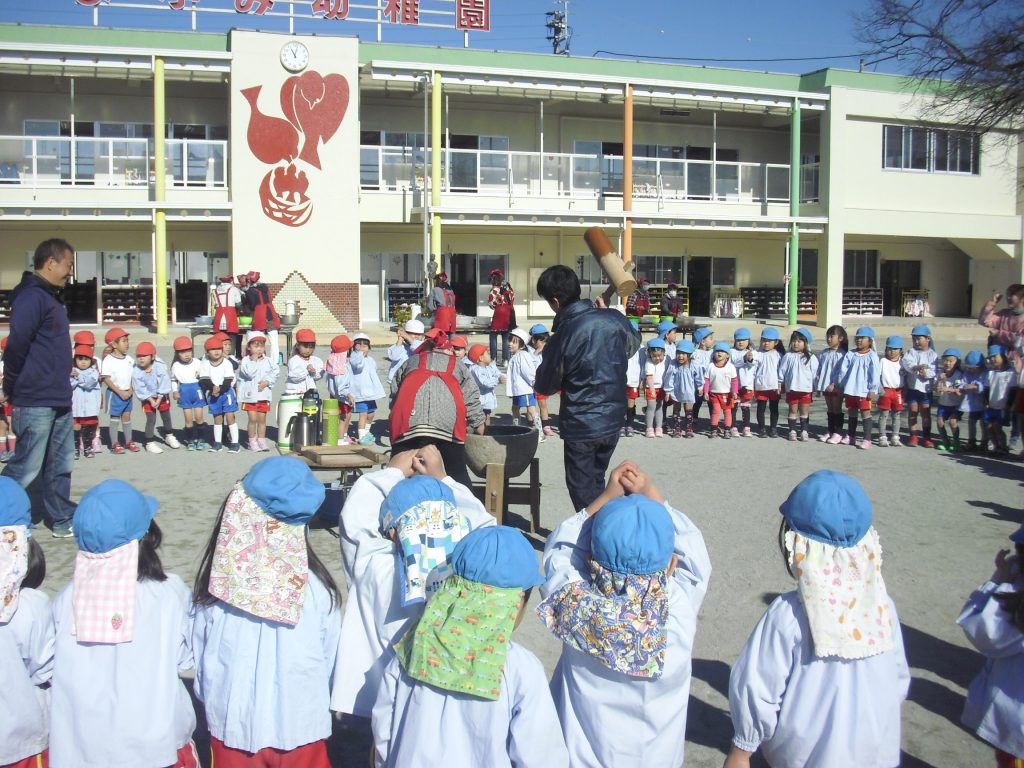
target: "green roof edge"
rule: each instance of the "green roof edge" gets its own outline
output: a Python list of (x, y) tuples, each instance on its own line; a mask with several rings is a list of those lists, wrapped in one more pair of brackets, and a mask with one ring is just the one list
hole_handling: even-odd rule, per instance
[(35, 44), (57, 44), (93, 46), (212, 52), (225, 52), (229, 51), (227, 34), (183, 31), (169, 31), (118, 29), (103, 27), (56, 25), (35, 25), (2, 23), (0, 27), (0, 41)]

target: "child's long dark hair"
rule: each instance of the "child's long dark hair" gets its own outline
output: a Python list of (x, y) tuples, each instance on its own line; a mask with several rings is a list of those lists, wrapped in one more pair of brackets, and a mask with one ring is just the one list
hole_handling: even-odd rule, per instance
[(797, 330), (791, 334), (789, 345), (792, 345), (794, 341), (799, 340), (804, 341), (804, 350), (803, 354), (804, 360), (804, 365), (809, 364), (811, 357), (810, 348), (810, 344), (805, 336)]
[(780, 524), (778, 535), (778, 544), (780, 552), (782, 556), (785, 567), (790, 577), (795, 577), (789, 562), (789, 554), (786, 545), (786, 534), (791, 530), (787, 520), (783, 517)]
[[(194, 585), (194, 601), (196, 605), (210, 605), (218, 601), (209, 591), (209, 585), (214, 555), (227, 501), (221, 507), (201, 561)], [(340, 591), (327, 568), (317, 556), (309, 539), (309, 531), (307, 526), (304, 532), (309, 570), (317, 577), (328, 591), (331, 597), (331, 609), (341, 605)]]
[(157, 551), (162, 541), (162, 532), (155, 520), (150, 523), (149, 529), (139, 542), (139, 551), (137, 573), (138, 581), (154, 581), (161, 582), (166, 580), (167, 576), (163, 569), (162, 563)]
[(46, 565), (44, 552), (40, 544), (33, 538), (28, 538), (28, 558), (26, 574), (21, 583), (21, 589), (28, 588), (36, 589), (41, 586), (45, 578), (46, 572)]
[(840, 342), (839, 349), (845, 353), (849, 351), (849, 345), (848, 334), (842, 326), (838, 325), (831, 325), (826, 332), (826, 338), (830, 335), (838, 335), (840, 338)]
[[(1003, 610), (1010, 614), (1010, 619), (1015, 626), (1024, 633), (1024, 590), (1018, 590), (1011, 593), (996, 593), (994, 596), (1000, 604)], [(1024, 564), (1024, 545), (1016, 544), (1015, 546), (1017, 559), (1018, 564)]]

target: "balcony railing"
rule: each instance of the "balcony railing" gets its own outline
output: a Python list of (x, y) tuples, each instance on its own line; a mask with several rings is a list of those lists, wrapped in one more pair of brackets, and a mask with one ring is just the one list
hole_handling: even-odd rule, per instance
[[(621, 196), (623, 189), (623, 157), (556, 153), (454, 149), (445, 151), (442, 160), (444, 189), (449, 192), (506, 195), (511, 199), (537, 197), (595, 198), (601, 196)], [(661, 203), (666, 201), (693, 200), (759, 203), (787, 203), (789, 199), (789, 164), (718, 162), (661, 158), (633, 157), (633, 195), (635, 199), (653, 199)], [(365, 146), (361, 146), (361, 185), (364, 190), (422, 189), (429, 186), (429, 169), (424, 180), (424, 167), (429, 168), (431, 152), (415, 147)], [(801, 202), (813, 202), (818, 200), (818, 167), (817, 163), (801, 166)]]
[[(143, 138), (110, 138), (18, 136), (0, 136), (0, 185), (16, 185), (34, 187), (86, 186), (93, 187), (147, 187), (155, 177), (151, 140)], [(166, 143), (165, 166), (168, 187), (227, 188), (227, 141), (216, 141), (185, 139), (168, 139)]]

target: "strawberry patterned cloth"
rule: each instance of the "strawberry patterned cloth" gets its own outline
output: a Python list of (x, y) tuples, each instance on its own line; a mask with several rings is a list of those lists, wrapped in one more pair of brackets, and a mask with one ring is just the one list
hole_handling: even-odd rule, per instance
[(136, 615), (136, 590), (138, 579), (139, 540), (134, 540), (104, 553), (92, 553), (80, 550), (76, 557), (73, 579), (71, 632), (79, 643), (93, 643), (116, 644), (133, 641)]

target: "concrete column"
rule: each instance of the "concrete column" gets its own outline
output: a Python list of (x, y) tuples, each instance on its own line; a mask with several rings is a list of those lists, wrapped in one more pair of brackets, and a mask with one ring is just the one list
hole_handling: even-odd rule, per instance
[(165, 151), (165, 133), (166, 135), (164, 59), (156, 56), (153, 63), (154, 81), (154, 145), (155, 181), (154, 200), (156, 204), (154, 212), (154, 305), (156, 333), (161, 336), (167, 334), (167, 265), (166, 212), (164, 206), (166, 194)]
[[(794, 97), (791, 113), (790, 168), (790, 217), (799, 217), (801, 192), (800, 187), (801, 125), (801, 114), (799, 97)], [(788, 323), (795, 326), (797, 320), (797, 304), (799, 280), (799, 226), (795, 222), (791, 225), (789, 254)]]
[[(440, 206), (441, 200), (442, 178), (441, 172), (442, 138), (442, 82), (440, 73), (434, 71), (431, 95), (431, 196), (430, 205), (432, 210)], [(431, 221), (430, 236), (431, 253), (441, 269), (441, 218), (439, 214), (433, 212)]]
[(621, 256), (624, 262), (632, 261), (632, 218), (630, 214), (633, 208), (633, 109), (634, 104), (633, 93), (633, 87), (630, 83), (626, 88), (624, 108), (623, 174), (623, 210), (626, 214), (624, 226), (623, 240)]
[(831, 87), (829, 105), (822, 118), (821, 135), (821, 156), (820, 199), (824, 214), (829, 218), (823, 238), (818, 239), (823, 244), (818, 255), (818, 281), (817, 314), (818, 326), (825, 327), (842, 322), (842, 298), (845, 238), (845, 201), (843, 163), (843, 149), (846, 138), (846, 123), (845, 88)]

